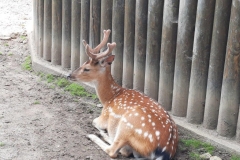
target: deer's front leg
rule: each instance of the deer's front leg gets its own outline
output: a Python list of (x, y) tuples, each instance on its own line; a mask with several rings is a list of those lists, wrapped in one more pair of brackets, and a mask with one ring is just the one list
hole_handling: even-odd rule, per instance
[(107, 129), (107, 126), (108, 122), (106, 118), (105, 120), (105, 116), (104, 118), (101, 114), (100, 116), (94, 119), (92, 123), (92, 125), (96, 128), (101, 132), (105, 132), (103, 131)]

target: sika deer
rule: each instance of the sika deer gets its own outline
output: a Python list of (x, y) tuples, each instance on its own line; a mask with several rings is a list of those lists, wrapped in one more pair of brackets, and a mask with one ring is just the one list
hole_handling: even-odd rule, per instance
[[(160, 104), (143, 94), (135, 90), (127, 89), (123, 88), (116, 83), (111, 75), (110, 66), (114, 59), (114, 55), (110, 55), (117, 43), (108, 43), (106, 51), (100, 53), (100, 49), (106, 44), (111, 30), (104, 30), (104, 37), (101, 43), (97, 47), (93, 49), (83, 40), (86, 49), (86, 53), (89, 57), (89, 60), (76, 70), (68, 77), (72, 80), (77, 80), (89, 84), (95, 88), (98, 96), (103, 106), (102, 112), (100, 116), (93, 120), (93, 125), (97, 128), (104, 139), (109, 145), (95, 135), (88, 135), (89, 138), (98, 145), (112, 158), (116, 158), (119, 151), (124, 156), (128, 156), (133, 153), (134, 157), (139, 158), (143, 157), (149, 159), (165, 160), (170, 159), (175, 155), (178, 142), (178, 135), (177, 126)], [(107, 133), (103, 132), (107, 129)]]

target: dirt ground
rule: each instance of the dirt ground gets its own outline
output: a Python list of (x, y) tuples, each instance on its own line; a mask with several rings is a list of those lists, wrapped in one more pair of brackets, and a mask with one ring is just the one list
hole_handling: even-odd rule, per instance
[[(85, 137), (88, 133), (98, 133), (92, 126), (92, 120), (100, 114), (101, 108), (95, 107), (99, 102), (90, 98), (84, 97), (76, 97), (71, 95), (58, 87), (52, 88), (47, 82), (42, 80), (36, 73), (23, 70), (21, 65), (24, 61), (25, 57), (29, 56), (30, 54), (26, 32), (26, 23), (31, 20), (31, 0), (22, 1), (12, 0), (1, 0), (0, 5), (1, 12), (0, 15), (0, 102), (0, 160), (83, 160), (105, 160), (110, 159), (102, 150)], [(190, 150), (187, 148), (183, 148), (180, 143), (178, 152), (175, 160), (183, 160), (190, 159), (189, 154)], [(224, 160), (230, 159), (230, 154), (224, 151), (216, 149), (213, 155), (218, 155)], [(180, 138), (189, 138), (189, 136), (180, 134)], [(11, 7), (14, 12), (10, 12)]]
[[(26, 57), (30, 55), (29, 47), (27, 43), (26, 33), (12, 34), (12, 38), (8, 40), (0, 40), (0, 127), (0, 160), (36, 160), (40, 159), (47, 160), (82, 160), (105, 160), (110, 159), (104, 152), (87, 138), (85, 135), (99, 132), (92, 127), (92, 120), (100, 114), (101, 108), (96, 107), (99, 102), (90, 98), (84, 97), (76, 97), (65, 91), (59, 87), (53, 87), (48, 83), (40, 78), (35, 72), (30, 72), (23, 69), (22, 65)], [(188, 148), (184, 148), (180, 142), (178, 153), (174, 160), (182, 160), (191, 159), (188, 154), (192, 151)], [(225, 160), (230, 159), (230, 154), (221, 150), (216, 150), (214, 155), (219, 155)], [(191, 138), (187, 135), (184, 135), (180, 133), (180, 138)], [(120, 157), (119, 159), (124, 159)]]

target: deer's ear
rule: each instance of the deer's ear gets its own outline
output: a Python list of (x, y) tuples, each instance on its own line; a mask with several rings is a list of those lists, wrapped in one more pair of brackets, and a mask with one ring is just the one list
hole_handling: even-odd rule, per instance
[(107, 57), (100, 61), (100, 65), (103, 67), (108, 66), (106, 65), (111, 65), (114, 60), (115, 56), (116, 55), (111, 55)]

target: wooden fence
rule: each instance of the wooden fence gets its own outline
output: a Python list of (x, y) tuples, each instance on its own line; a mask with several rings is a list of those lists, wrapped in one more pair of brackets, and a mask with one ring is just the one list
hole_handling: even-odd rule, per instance
[(64, 68), (76, 69), (87, 60), (83, 46), (81, 42), (84, 38), (92, 47), (99, 43), (104, 29), (112, 29), (111, 37), (109, 41), (116, 42), (117, 46), (113, 53), (116, 57), (112, 67), (112, 73), (116, 81), (123, 86), (129, 88), (133, 88), (144, 92), (156, 100), (175, 116), (186, 117), (187, 121), (194, 124), (201, 124), (208, 129), (216, 129), (219, 134), (226, 137), (236, 137), (236, 141), (240, 141), (240, 104), (240, 0), (164, 0), (67, 0), (34, 0), (34, 39), (37, 46), (38, 57), (50, 62), (54, 65), (60, 65)]

